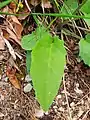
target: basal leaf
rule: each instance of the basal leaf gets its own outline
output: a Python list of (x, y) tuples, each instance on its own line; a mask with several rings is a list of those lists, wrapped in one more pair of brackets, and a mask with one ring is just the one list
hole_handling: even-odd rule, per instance
[(30, 34), (23, 36), (22, 41), (21, 39), (22, 48), (26, 50), (32, 50), (36, 44), (37, 41), (41, 39), (40, 38), (44, 35), (42, 33), (46, 32), (46, 29), (42, 26), (43, 27), (39, 27), (35, 30), (37, 31), (32, 32), (32, 34)]
[(57, 94), (60, 84), (62, 80), (62, 77), (64, 72), (65, 58), (66, 52), (64, 46), (63, 41), (59, 40), (59, 38), (57, 37), (50, 37), (52, 36), (48, 33), (44, 33), (42, 38), (37, 43), (35, 47), (32, 52), (32, 56), (31, 69), (31, 75), (35, 91), (36, 95), (37, 98), (40, 104), (45, 111), (47, 111), (52, 103), (56, 94)]
[(63, 6), (61, 10), (62, 13), (65, 14), (71, 14), (77, 9), (78, 5), (78, 4), (77, 0), (65, 0), (63, 4)]
[(32, 50), (36, 43), (36, 39), (34, 33), (33, 33), (31, 34), (30, 34), (23, 36), (22, 41), (21, 39), (22, 48), (26, 50)]
[(90, 36), (90, 33), (87, 37), (86, 35), (86, 39), (81, 39), (79, 43), (79, 47), (80, 51), (79, 55), (84, 62), (86, 64), (90, 66), (90, 38), (89, 40)]

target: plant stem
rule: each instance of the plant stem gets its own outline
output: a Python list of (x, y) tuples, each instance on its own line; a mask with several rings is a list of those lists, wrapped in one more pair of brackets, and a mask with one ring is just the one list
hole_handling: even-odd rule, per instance
[(39, 13), (32, 13), (30, 14), (34, 15), (47, 16), (59, 17), (66, 18), (67, 17), (72, 18), (76, 18), (80, 19), (78, 18), (90, 19), (90, 16), (86, 16), (82, 15), (83, 16), (75, 15), (71, 15), (65, 14), (53, 13), (43, 13), (45, 14)]
[[(67, 17), (72, 18), (77, 18), (80, 19), (78, 18), (90, 19), (90, 16), (86, 16), (82, 15), (83, 16), (75, 15), (70, 15), (66, 14), (52, 13), (43, 13), (45, 14), (41, 13), (30, 13), (29, 15), (33, 15), (37, 16), (35, 15), (46, 16), (51, 16), (56, 17), (67, 18), (65, 17), (69, 18)], [(13, 13), (3, 12), (0, 11), (0, 14), (8, 15), (12, 15), (19, 16), (28, 15), (27, 13), (23, 14), (17, 14)]]

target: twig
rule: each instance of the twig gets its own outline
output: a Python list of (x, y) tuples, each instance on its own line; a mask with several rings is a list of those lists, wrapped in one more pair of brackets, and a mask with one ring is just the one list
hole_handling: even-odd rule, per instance
[(30, 13), (31, 11), (31, 10), (27, 1), (28, 0), (24, 0), (27, 7), (29, 11)]
[(79, 100), (74, 106), (75, 108), (80, 102), (81, 101), (85, 98), (90, 94), (90, 90), (86, 95)]
[[(90, 30), (85, 28), (83, 28), (79, 26), (77, 26), (78, 28), (82, 30), (84, 30), (88, 32), (90, 32)], [(69, 23), (67, 24), (70, 26), (71, 26), (73, 25)], [(72, 26), (74, 27), (76, 27), (76, 26)]]
[(82, 119), (82, 120), (86, 120), (87, 115), (90, 111), (90, 108), (85, 114)]

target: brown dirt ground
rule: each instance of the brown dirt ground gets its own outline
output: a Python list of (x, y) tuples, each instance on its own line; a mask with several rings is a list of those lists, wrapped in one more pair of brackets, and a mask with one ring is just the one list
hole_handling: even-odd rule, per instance
[[(63, 80), (57, 95), (49, 111), (48, 110), (48, 114), (46, 114), (41, 118), (37, 118), (39, 120), (90, 120), (90, 77), (90, 68), (87, 66), (81, 61), (82, 62), (76, 62), (80, 60), (76, 57), (76, 50), (78, 53), (78, 44), (75, 44), (79, 42), (77, 41), (79, 40), (75, 41), (77, 39), (69, 37), (69, 43), (66, 39), (65, 43), (71, 48), (71, 50), (67, 51), (67, 64), (65, 68), (65, 74), (64, 72), (65, 78), (64, 80)], [(6, 63), (1, 61), (1, 65), (0, 66), (1, 70), (0, 81), (0, 120), (33, 120), (37, 119), (34, 117), (35, 109), (35, 108), (39, 109), (39, 105), (36, 100), (34, 96), (34, 92), (33, 90), (27, 94), (23, 92), (24, 81), (22, 81), (21, 88), (22, 89), (18, 90), (8, 81), (7, 82), (6, 69)], [(8, 55), (8, 51), (6, 48), (6, 51), (0, 51), (2, 56), (3, 53), (4, 55)], [(22, 60), (20, 64), (22, 63), (25, 64), (24, 62), (26, 61)], [(69, 46), (71, 45), (72, 47)]]

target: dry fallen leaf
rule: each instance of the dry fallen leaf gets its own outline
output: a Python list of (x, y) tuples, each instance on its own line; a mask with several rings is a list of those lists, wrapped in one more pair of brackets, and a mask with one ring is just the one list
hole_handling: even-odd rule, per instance
[(5, 30), (7, 29), (2, 29), (3, 33), (3, 37), (6, 39), (9, 39), (9, 33)]
[(0, 38), (0, 50), (4, 50), (5, 48), (5, 43), (1, 35)]
[[(23, 10), (19, 12), (19, 14), (22, 14), (18, 16), (18, 18), (19, 20), (25, 20), (25, 19), (31, 13), (28, 11), (28, 8), (24, 5)], [(23, 15), (22, 15), (23, 14)]]
[(9, 37), (14, 40), (20, 45), (21, 45), (21, 43), (18, 39), (16, 35), (15, 36), (14, 32), (11, 31), (13, 30), (11, 30), (7, 27), (6, 29), (9, 34)]
[(17, 11), (16, 10), (16, 3), (12, 1), (9, 5), (10, 9), (12, 9), (13, 12)]
[(14, 61), (12, 57), (13, 56), (11, 56), (8, 61), (9, 65), (13, 67), (20, 72), (21, 72), (21, 71)]
[(32, 6), (37, 6), (40, 2), (40, 0), (30, 0), (30, 4), (34, 5)]
[(20, 84), (16, 76), (15, 77), (16, 70), (15, 69), (8, 66), (7, 69), (6, 73), (9, 79), (9, 80), (15, 88), (20, 89)]
[(23, 30), (23, 28), (21, 24), (16, 16), (11, 16), (12, 22), (13, 27), (19, 40), (21, 39), (21, 33)]
[(9, 42), (9, 41), (4, 38), (3, 39), (7, 46), (11, 55), (12, 55), (13, 59), (16, 60), (16, 56), (14, 50)]
[(41, 5), (42, 7), (47, 8), (51, 8), (52, 6), (51, 7), (50, 1), (46, 0), (42, 0)]
[[(12, 15), (8, 15), (7, 18), (7, 20), (8, 24), (6, 28), (8, 33), (10, 34), (10, 38), (14, 39), (16, 42), (20, 44), (21, 34), (21, 33), (23, 30), (22, 24), (20, 23), (17, 17)], [(7, 5), (2, 11), (2, 12), (6, 12), (13, 13), (12, 9), (10, 9)]]

